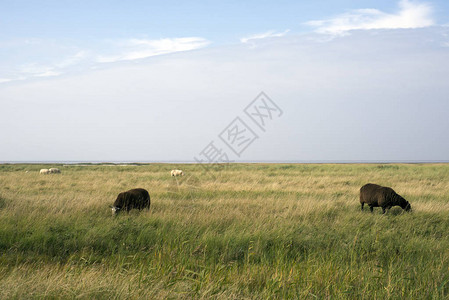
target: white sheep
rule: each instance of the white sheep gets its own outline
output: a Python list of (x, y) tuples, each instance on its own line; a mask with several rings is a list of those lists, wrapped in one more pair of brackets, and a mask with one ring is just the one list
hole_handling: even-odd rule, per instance
[(40, 174), (50, 174), (50, 170), (48, 169), (41, 169), (40, 172)]
[(184, 172), (181, 170), (172, 170), (171, 172), (171, 176), (184, 176)]

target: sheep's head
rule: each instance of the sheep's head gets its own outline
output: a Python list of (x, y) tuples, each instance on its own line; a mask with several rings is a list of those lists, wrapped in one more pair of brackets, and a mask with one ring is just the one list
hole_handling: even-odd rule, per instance
[(112, 211), (112, 215), (117, 215), (117, 214), (120, 210), (121, 208), (120, 207), (110, 206)]
[(412, 210), (411, 209), (411, 206), (409, 202), (403, 198), (401, 196), (399, 205), (403, 210), (408, 211)]
[(404, 208), (405, 211), (411, 211), (411, 207), (410, 203), (407, 202), (407, 203)]

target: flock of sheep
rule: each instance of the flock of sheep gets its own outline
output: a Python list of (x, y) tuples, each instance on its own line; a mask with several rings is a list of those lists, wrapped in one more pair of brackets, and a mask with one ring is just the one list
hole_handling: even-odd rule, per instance
[[(382, 207), (382, 213), (385, 214), (387, 210), (394, 206), (399, 206), (406, 211), (410, 211), (411, 207), (410, 203), (397, 193), (390, 187), (385, 187), (375, 184), (368, 183), (360, 188), (360, 195), (361, 211), (366, 203), (370, 208), (372, 213), (374, 207)], [(137, 209), (141, 210), (145, 208), (148, 210), (150, 209), (150, 197), (148, 191), (141, 188), (133, 189), (120, 193), (112, 206), (110, 206), (114, 215), (118, 213), (119, 211), (124, 210), (128, 212), (132, 209)], [(41, 169), (39, 174), (46, 174), (61, 173), (60, 169), (54, 168), (48, 169)], [(184, 176), (184, 171), (175, 169), (170, 171), (171, 177)]]
[(40, 170), (40, 174), (48, 174), (61, 173), (61, 171), (59, 169), (55, 168), (51, 168), (49, 169), (42, 169)]

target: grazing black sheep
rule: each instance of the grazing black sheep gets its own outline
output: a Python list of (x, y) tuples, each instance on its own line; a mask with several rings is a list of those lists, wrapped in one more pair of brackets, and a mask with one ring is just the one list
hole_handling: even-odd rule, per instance
[(360, 197), (361, 209), (363, 209), (365, 203), (370, 206), (370, 211), (373, 212), (373, 207), (382, 207), (382, 213), (386, 213), (386, 209), (389, 209), (394, 206), (399, 206), (406, 211), (412, 210), (409, 202), (399, 195), (390, 187), (385, 187), (375, 184), (368, 183), (361, 187), (360, 192)]
[(132, 189), (128, 191), (120, 193), (114, 203), (111, 207), (114, 215), (120, 211), (125, 209), (128, 213), (132, 209), (138, 209), (140, 210), (146, 208), (149, 210), (150, 206), (150, 197), (148, 191), (144, 189), (140, 188), (135, 188), (137, 189)]

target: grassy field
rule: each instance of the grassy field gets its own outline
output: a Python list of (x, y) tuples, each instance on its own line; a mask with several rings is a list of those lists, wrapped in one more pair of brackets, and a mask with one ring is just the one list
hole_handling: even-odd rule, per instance
[[(136, 299), (264, 299), (268, 298), (331, 299), (449, 299), (449, 164), (403, 164), (393, 165), (235, 164), (206, 173), (201, 165), (155, 165), (127, 166), (0, 165), (0, 299), (62, 298), (101, 299), (127, 298)], [(379, 207), (371, 214), (367, 209), (361, 213), (358, 198), (359, 187), (368, 182), (391, 186), (412, 204), (413, 213), (404, 213), (398, 206), (383, 216)], [(131, 211), (112, 218), (110, 206), (119, 192), (140, 186), (150, 192), (152, 203), (150, 212)], [(59, 167), (63, 174), (39, 175), (39, 168)], [(187, 175), (181, 178), (172, 178), (169, 173), (172, 168), (181, 168)]]

